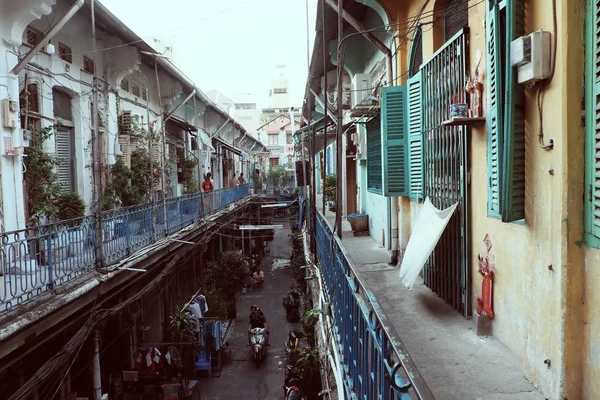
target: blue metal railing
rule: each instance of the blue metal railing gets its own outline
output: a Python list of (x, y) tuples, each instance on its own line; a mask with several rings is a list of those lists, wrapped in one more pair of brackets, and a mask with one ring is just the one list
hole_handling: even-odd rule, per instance
[[(340, 239), (332, 233), (333, 229), (321, 213), (317, 212), (316, 234), (317, 244), (317, 256), (323, 276), (325, 289), (330, 300), (336, 337), (344, 366), (344, 388), (348, 398), (392, 400), (401, 399), (414, 399), (433, 400), (434, 396), (423, 379), (407, 351), (374, 295), (363, 283), (358, 276)], [(311, 211), (309, 206), (307, 215), (309, 219)]]
[[(66, 221), (18, 231), (9, 232), (1, 234), (0, 253), (0, 314), (10, 311), (16, 307), (54, 289), (58, 286), (71, 281), (93, 270), (95, 260), (94, 251), (96, 232), (96, 217), (88, 216), (80, 219)], [(172, 198), (160, 203), (133, 206), (103, 213), (102, 224), (103, 253), (105, 264), (110, 265), (165, 236), (172, 234), (190, 225), (205, 215), (248, 195), (248, 185), (230, 188)]]

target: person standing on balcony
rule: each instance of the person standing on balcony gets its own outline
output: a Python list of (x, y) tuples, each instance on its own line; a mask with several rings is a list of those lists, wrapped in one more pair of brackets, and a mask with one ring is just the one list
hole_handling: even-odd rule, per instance
[(246, 184), (246, 180), (245, 182), (243, 171), (241, 174), (240, 172), (240, 175), (238, 179), (238, 185), (244, 185)]
[(233, 187), (237, 186), (238, 180), (235, 173), (233, 173), (232, 178), (230, 180), (230, 185), (228, 186)]
[(214, 186), (214, 181), (210, 172), (206, 174), (205, 179), (202, 186), (204, 192), (208, 192), (213, 190)]

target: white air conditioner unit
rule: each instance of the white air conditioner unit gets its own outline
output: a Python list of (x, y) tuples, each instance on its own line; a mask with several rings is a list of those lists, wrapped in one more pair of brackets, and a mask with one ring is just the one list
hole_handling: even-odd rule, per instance
[(351, 106), (353, 108), (360, 104), (364, 100), (370, 95), (371, 87), (371, 74), (356, 74), (352, 80), (351, 90), (352, 95), (352, 99)]
[(123, 154), (122, 144), (116, 144), (115, 149), (115, 156), (122, 156)]
[(511, 57), (511, 66), (518, 68), (518, 84), (532, 84), (546, 79), (550, 76), (551, 70), (551, 33), (539, 30), (525, 36), (521, 37), (510, 43)]

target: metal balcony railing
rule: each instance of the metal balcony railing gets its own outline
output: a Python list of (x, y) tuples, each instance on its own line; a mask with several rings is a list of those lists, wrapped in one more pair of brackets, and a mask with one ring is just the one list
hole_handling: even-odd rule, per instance
[[(434, 400), (434, 397), (383, 310), (374, 293), (369, 290), (359, 278), (352, 263), (349, 259), (341, 240), (333, 232), (332, 228), (320, 212), (317, 212), (316, 236), (317, 242), (317, 255), (324, 281), (324, 286), (330, 301), (336, 339), (343, 362), (344, 372), (344, 388), (347, 398), (392, 400), (409, 399)], [(308, 206), (308, 218), (311, 211)]]
[[(0, 314), (5, 313), (50, 291), (54, 291), (56, 287), (75, 280), (83, 275), (93, 271), (95, 259), (94, 251), (96, 240), (96, 219), (93, 215), (79, 219), (66, 221), (2, 234), (0, 246)], [(169, 199), (165, 203), (145, 204), (104, 212), (102, 217), (103, 253), (105, 264), (110, 265), (147, 246), (166, 236), (177, 232), (190, 225), (207, 214), (231, 204), (249, 193), (247, 185), (201, 193), (186, 195)]]

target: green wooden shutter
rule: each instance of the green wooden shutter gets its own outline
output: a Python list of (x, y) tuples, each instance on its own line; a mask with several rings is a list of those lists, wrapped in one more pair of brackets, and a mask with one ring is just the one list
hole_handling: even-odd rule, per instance
[(381, 147), (381, 127), (380, 118), (376, 117), (366, 124), (367, 134), (367, 185), (368, 191), (373, 193), (382, 194), (382, 170)]
[(406, 86), (394, 86), (382, 88), (382, 107), (381, 112), (382, 132), (382, 154), (383, 190), (383, 196), (407, 196), (409, 191), (407, 152), (407, 90)]
[(502, 221), (509, 222), (523, 219), (525, 206), (525, 95), (524, 86), (517, 83), (517, 69), (510, 66), (510, 42), (524, 35), (524, 0), (508, 0), (506, 8), (506, 64), (502, 67), (506, 68), (505, 100), (504, 127), (504, 134), (501, 170), (501, 206)]
[(408, 123), (409, 145), (409, 163), (410, 185), (410, 199), (423, 199), (423, 145), (422, 122), (422, 106), (421, 83), (421, 72), (408, 79), (407, 85), (408, 87)]
[(585, 77), (586, 87), (586, 161), (585, 168), (586, 188), (585, 192), (586, 200), (585, 214), (586, 232), (586, 241), (589, 246), (600, 247), (600, 124), (600, 14), (600, 0), (590, 0), (587, 10), (586, 63)]
[(488, 84), (487, 107), (487, 137), (488, 152), (487, 156), (488, 160), (488, 214), (491, 216), (500, 216), (500, 164), (502, 145), (502, 130), (503, 122), (501, 117), (503, 104), (502, 99), (502, 74), (500, 69), (501, 63), (500, 21), (498, 13), (498, 8), (494, 0), (488, 0), (486, 5), (487, 37), (487, 69), (488, 73), (487, 80)]

